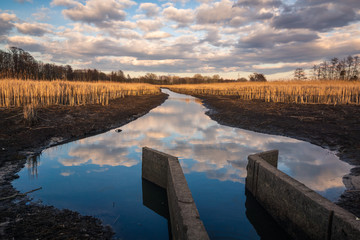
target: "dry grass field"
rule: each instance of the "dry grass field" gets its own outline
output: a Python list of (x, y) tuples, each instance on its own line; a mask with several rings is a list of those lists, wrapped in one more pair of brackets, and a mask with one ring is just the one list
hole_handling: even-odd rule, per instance
[(151, 95), (160, 93), (159, 87), (148, 84), (132, 83), (96, 82), (98, 83), (62, 81), (30, 81), (10, 79), (2, 79), (0, 82), (0, 107), (23, 106), (36, 105), (52, 105), (57, 104), (75, 106), (73, 105), (94, 104), (108, 105), (109, 100), (126, 96)]
[(267, 102), (300, 103), (298, 104), (354, 104), (359, 105), (360, 101), (360, 82), (340, 81), (277, 81), (273, 82), (247, 82), (225, 83), (203, 84), (193, 84), (166, 86), (172, 90), (180, 93), (206, 95), (231, 96), (236, 96), (240, 99), (251, 100), (255, 99)]

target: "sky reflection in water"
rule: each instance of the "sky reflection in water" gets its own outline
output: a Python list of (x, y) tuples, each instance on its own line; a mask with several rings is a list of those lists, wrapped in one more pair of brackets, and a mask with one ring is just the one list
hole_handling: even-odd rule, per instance
[(205, 226), (212, 238), (222, 238), (227, 237), (236, 238), (259, 239), (259, 230), (252, 226), (245, 214), (246, 210), (245, 205), (246, 200), (244, 185), (246, 174), (247, 155), (273, 149), (280, 149), (279, 164), (280, 169), (331, 200), (336, 200), (345, 189), (341, 177), (348, 173), (351, 167), (337, 158), (334, 153), (306, 142), (284, 137), (262, 134), (220, 125), (213, 121), (205, 114), (206, 108), (201, 105), (198, 99), (162, 90), (171, 95), (167, 101), (144, 116), (122, 127), (122, 133), (117, 133), (113, 130), (109, 132), (45, 150), (41, 156), (36, 170), (38, 175), (34, 176), (25, 169), (19, 173), (20, 178), (14, 181), (14, 186), (23, 192), (41, 186), (42, 190), (32, 194), (35, 200), (41, 200), (46, 204), (50, 204), (60, 208), (67, 208), (101, 218), (105, 223), (113, 226), (118, 237), (134, 239), (166, 239), (168, 235), (167, 228), (167, 221), (142, 204), (141, 159), (141, 147), (147, 146), (179, 157), (182, 166)]

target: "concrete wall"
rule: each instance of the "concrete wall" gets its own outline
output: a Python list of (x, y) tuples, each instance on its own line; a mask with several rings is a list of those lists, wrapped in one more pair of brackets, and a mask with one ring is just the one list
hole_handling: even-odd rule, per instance
[(142, 177), (147, 180), (152, 182), (161, 187), (166, 189), (168, 201), (171, 226), (172, 236), (174, 240), (179, 239), (189, 240), (202, 239), (209, 239), (208, 235), (202, 222), (188, 186), (181, 167), (177, 158), (167, 154), (145, 147), (143, 148), (142, 163)]
[(355, 216), (326, 199), (296, 180), (287, 175), (276, 168), (277, 164), (278, 150), (248, 156), (248, 160), (247, 170), (246, 187), (256, 199), (284, 229), (295, 239), (322, 239), (326, 240), (339, 239), (360, 239), (360, 221), (357, 221)]
[(177, 159), (177, 158), (167, 154), (145, 147), (144, 146), (142, 153), (142, 178), (143, 178), (161, 187), (166, 189), (167, 188), (168, 180), (167, 181), (168, 163), (169, 159), (174, 158), (172, 159)]

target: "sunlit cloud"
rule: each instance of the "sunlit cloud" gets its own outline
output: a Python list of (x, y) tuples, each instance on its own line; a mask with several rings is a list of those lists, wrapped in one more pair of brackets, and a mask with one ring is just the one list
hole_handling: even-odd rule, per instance
[(160, 10), (160, 6), (159, 8), (156, 4), (152, 3), (141, 3), (139, 7), (139, 10), (145, 13), (146, 16), (149, 17), (157, 16)]
[[(53, 0), (44, 5), (37, 2), (21, 0), (19, 6), (30, 3), (34, 10), (29, 10), (26, 14), (9, 4), (4, 4), (0, 13), (0, 37), (3, 47), (16, 46), (39, 56), (52, 56), (39, 60), (65, 64), (77, 63), (74, 68), (97, 68), (104, 71), (115, 71), (113, 63), (135, 76), (148, 72), (186, 76), (191, 76), (196, 73), (207, 75), (219, 74), (224, 77), (237, 78), (238, 74), (246, 78), (251, 72), (261, 72), (271, 76), (288, 77), (289, 72), (299, 67), (307, 68), (311, 65), (333, 57), (343, 58), (347, 56), (360, 54), (360, 34), (359, 30), (360, 8), (358, 1), (349, 0), (339, 1), (328, 0), (322, 1), (241, 0), (237, 1), (226, 0), (172, 1), (151, 2), (124, 0)], [(27, 37), (39, 37), (31, 45)], [(117, 57), (121, 57), (123, 61), (113, 62)]]
[(157, 31), (153, 32), (149, 32), (144, 35), (144, 38), (147, 39), (158, 39), (171, 37), (172, 35), (168, 33), (161, 31)]
[(69, 158), (65, 158), (58, 160), (65, 166), (79, 166), (83, 164), (88, 163), (97, 165), (102, 166), (123, 166), (130, 167), (138, 164), (138, 161), (127, 157), (128, 151), (126, 148), (118, 148), (114, 149), (106, 147), (99, 145), (85, 145), (80, 147), (73, 149), (69, 152)]
[(165, 138), (171, 135), (169, 133), (159, 132), (154, 132), (150, 131), (146, 133), (147, 136), (151, 138), (158, 138), (160, 139)]
[(48, 8), (43, 7), (39, 8), (37, 12), (32, 13), (32, 18), (33, 16), (36, 20), (40, 21), (44, 21), (49, 20), (51, 19), (50, 14), (50, 9)]
[(51, 33), (52, 31), (50, 30), (54, 27), (53, 26), (49, 24), (39, 23), (16, 23), (15, 26), (19, 32), (20, 32), (24, 34), (36, 36), (42, 36), (47, 33)]
[(74, 172), (70, 171), (64, 171), (60, 173), (60, 175), (66, 177), (70, 176), (74, 174)]

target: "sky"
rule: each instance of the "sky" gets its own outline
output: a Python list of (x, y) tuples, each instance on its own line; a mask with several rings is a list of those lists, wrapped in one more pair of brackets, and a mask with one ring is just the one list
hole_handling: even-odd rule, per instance
[(196, 73), (210, 76), (217, 74), (225, 78), (247, 77), (254, 72), (265, 74), (270, 79), (285, 79), (292, 78), (294, 69), (299, 68), (310, 69), (313, 65), (334, 57), (343, 58), (349, 55), (360, 55), (360, 0), (241, 0), (237, 1), (225, 0), (218, 1), (208, 0), (189, 1), (185, 0), (136, 1), (128, 0), (0, 0), (0, 49), (4, 50), (13, 45), (31, 53), (37, 60), (64, 65), (68, 64), (75, 68), (96, 68), (105, 72), (121, 70), (134, 77), (151, 72), (162, 75), (192, 76)]

